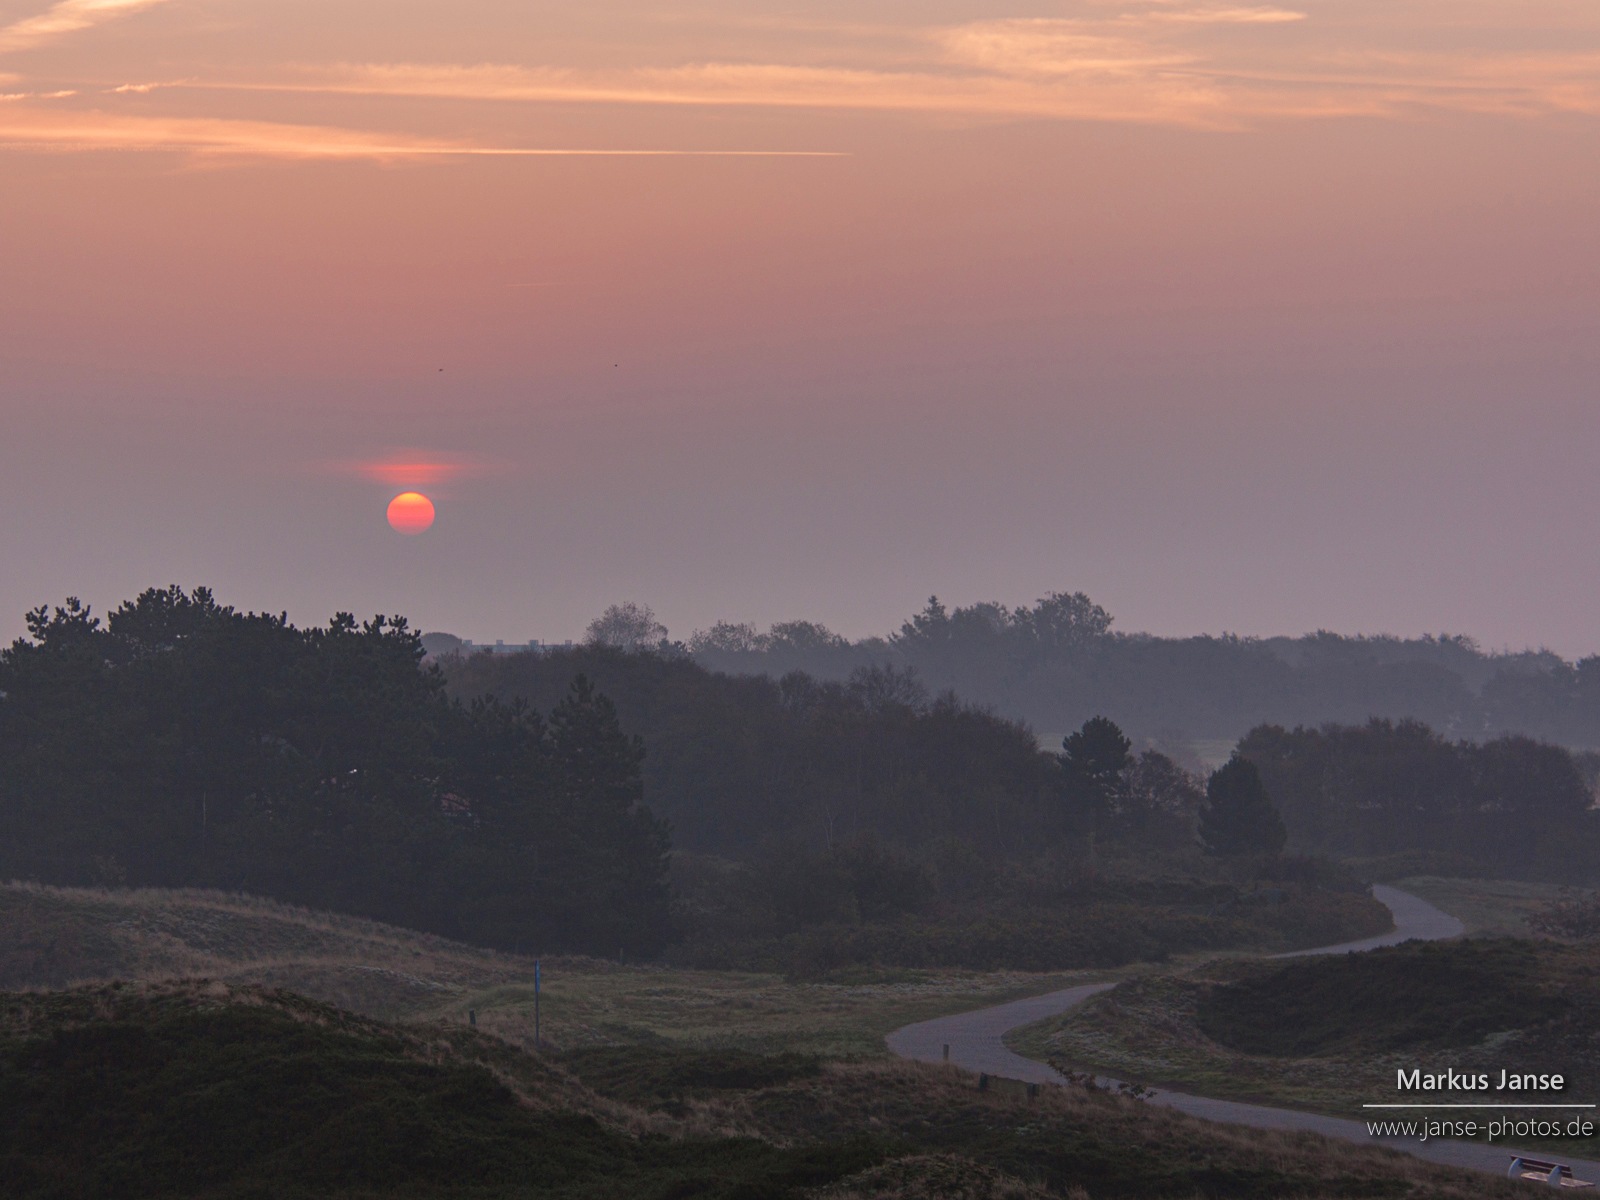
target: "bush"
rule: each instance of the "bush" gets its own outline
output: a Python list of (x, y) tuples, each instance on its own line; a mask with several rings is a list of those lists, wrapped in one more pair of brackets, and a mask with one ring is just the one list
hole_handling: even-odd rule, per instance
[(1201, 1030), (1218, 1042), (1249, 1054), (1309, 1056), (1472, 1046), (1490, 1033), (1532, 1025), (1560, 1016), (1569, 1002), (1540, 988), (1537, 953), (1528, 941), (1497, 940), (1404, 945), (1361, 954), (1298, 961), (1261, 976), (1217, 987), (1202, 1000), (1198, 1014)]

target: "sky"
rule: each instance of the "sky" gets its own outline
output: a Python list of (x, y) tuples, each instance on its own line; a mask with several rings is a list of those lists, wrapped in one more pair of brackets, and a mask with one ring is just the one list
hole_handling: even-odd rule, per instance
[[(77, 594), (101, 611), (153, 584), (210, 585), (224, 602), (317, 623), (339, 610), (391, 613), (477, 640), (574, 639), (608, 603), (648, 602), (679, 638), (716, 621), (819, 620), (852, 637), (889, 632), (928, 598), (1025, 604), (1051, 591), (1086, 591), (1131, 632), (1466, 632), (1488, 646), (1600, 653), (1600, 219), (1600, 7), (1591, 0), (1052, 0), (655, 3), (625, 0), (0, 0), (0, 636), (20, 635), (26, 609)], [(437, 504), (430, 531), (403, 537), (383, 517), (393, 495), (414, 486)]]

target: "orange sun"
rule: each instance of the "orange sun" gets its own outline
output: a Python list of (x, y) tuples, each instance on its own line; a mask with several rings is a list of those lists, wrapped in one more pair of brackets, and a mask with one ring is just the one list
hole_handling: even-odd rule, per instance
[(387, 518), (390, 525), (398, 532), (410, 535), (421, 534), (433, 525), (435, 518), (435, 507), (429, 498), (419, 492), (405, 492), (395, 497), (388, 505)]

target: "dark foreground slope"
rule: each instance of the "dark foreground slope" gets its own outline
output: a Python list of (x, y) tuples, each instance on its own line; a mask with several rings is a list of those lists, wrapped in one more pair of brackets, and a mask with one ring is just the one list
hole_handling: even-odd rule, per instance
[(783, 1195), (797, 1185), (829, 1181), (871, 1161), (870, 1151), (845, 1146), (824, 1156), (780, 1149), (754, 1139), (642, 1139), (626, 1134), (616, 1113), (594, 1100), (571, 1077), (484, 1039), (402, 1033), (287, 994), (237, 990), (213, 985), (171, 985), (152, 988), (103, 988), (43, 996), (12, 996), (0, 1006), (5, 1038), (0, 1055), (0, 1164), (10, 1196), (456, 1196)]
[(804, 1058), (614, 1049), (541, 1059), (458, 1026), (400, 1029), (281, 993), (190, 982), (101, 987), (0, 998), (0, 1177), (13, 1197), (832, 1197), (953, 1197), (1022, 1200), (1038, 1197), (1410, 1197), (1426, 1200), (1521, 1194), (1501, 1181), (1435, 1169), (1388, 1153), (1207, 1125), (1120, 1097), (1056, 1090), (1037, 1098), (978, 1091), (974, 1079), (949, 1069), (885, 1063), (829, 1064)]

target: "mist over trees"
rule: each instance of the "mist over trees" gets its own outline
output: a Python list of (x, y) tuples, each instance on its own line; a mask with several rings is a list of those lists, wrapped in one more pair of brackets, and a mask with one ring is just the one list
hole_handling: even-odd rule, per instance
[(642, 736), (649, 749), (642, 771), (649, 806), (670, 822), (677, 848), (740, 858), (765, 847), (792, 841), (827, 848), (868, 834), (911, 848), (954, 838), (989, 856), (1019, 855), (1060, 839), (1071, 821), (1062, 804), (1059, 769), (1026, 726), (967, 705), (951, 694), (932, 696), (913, 673), (891, 666), (864, 667), (845, 681), (821, 681), (794, 672), (781, 678), (718, 675), (681, 656), (592, 645), (542, 654), (482, 655), (446, 662), (449, 688), (456, 697), (524, 697), (537, 709), (552, 704), (575, 674), (582, 674), (616, 702), (623, 726)]
[[(1320, 935), (1366, 931), (1374, 917), (1352, 876), (1330, 889), (1316, 870), (1304, 871), (1293, 897), (1274, 907), (1217, 911), (1248, 889), (1199, 860), (1195, 830), (1203, 783), (1154, 749), (1134, 755), (1126, 735), (1104, 717), (1087, 722), (1055, 752), (1041, 749), (1032, 729), (944, 693), (932, 694), (913, 671), (892, 665), (864, 666), (843, 681), (715, 674), (680, 652), (589, 645), (540, 653), (484, 654), (442, 660), (450, 690), (460, 698), (523, 696), (543, 708), (577, 672), (615, 699), (622, 728), (641, 736), (649, 751), (643, 767), (646, 801), (673, 827), (675, 884), (684, 940), (670, 953), (689, 966), (784, 970), (808, 976), (858, 963), (1046, 969), (1050, 964), (1109, 965), (1205, 947), (1310, 944)], [(1156, 885), (1150, 872), (1175, 876)]]
[[(540, 652), (449, 654), (425, 663), (422, 639), (400, 618), (337, 616), (318, 629), (220, 605), (207, 590), (152, 589), (100, 619), (75, 601), (28, 613), (29, 636), (0, 653), (0, 876), (64, 884), (204, 886), (246, 891), (518, 950), (680, 955), (701, 965), (815, 971), (863, 961), (928, 966), (1099, 966), (1208, 946), (1313, 944), (1360, 932), (1377, 910), (1348, 869), (1281, 852), (1355, 859), (1414, 854), (1454, 870), (1585, 882), (1600, 848), (1584, 765), (1565, 749), (1517, 735), (1470, 742), (1409, 722), (1255, 728), (1209, 782), (1159, 750), (1138, 747), (1114, 718), (1094, 713), (1046, 750), (1033, 727), (929, 684), (894, 657), (859, 665), (843, 679), (713, 673), (664, 635), (649, 610), (620, 608), (589, 645)], [(1104, 614), (1070, 596), (1029, 619), (1033, 642), (1069, 658), (1109, 637)], [(844, 650), (814, 626), (793, 625), (783, 643)], [(1280, 880), (1270, 909), (1244, 902), (1260, 878)], [(950, 623), (934, 609), (912, 633), (935, 639)]]
[(1115, 631), (1111, 614), (1081, 593), (1051, 593), (1029, 607), (985, 602), (950, 609), (935, 597), (888, 636), (849, 641), (810, 621), (785, 622), (763, 633), (754, 626), (723, 621), (691, 635), (682, 646), (700, 662), (718, 671), (781, 675), (799, 669), (820, 679), (842, 680), (866, 665), (913, 667), (932, 690), (946, 689), (1058, 735), (1097, 715), (1106, 715), (1136, 739), (1233, 741), (1258, 724), (1308, 725), (1361, 723), (1372, 717), (1419, 720), (1455, 738), (1523, 733), (1577, 747), (1600, 747), (1600, 654), (1570, 663), (1549, 652), (1489, 653), (1465, 636), (1348, 636), (1322, 631), (1299, 637), (1248, 638), (1228, 635), (1169, 638)]

